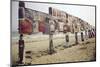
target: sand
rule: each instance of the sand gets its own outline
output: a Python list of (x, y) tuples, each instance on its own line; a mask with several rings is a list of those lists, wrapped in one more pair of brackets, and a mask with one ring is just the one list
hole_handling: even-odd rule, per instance
[[(63, 47), (65, 43), (63, 42), (65, 41), (63, 37), (65, 36), (62, 37), (54, 38), (53, 41), (55, 53), (51, 54), (53, 55), (48, 54), (49, 50), (49, 42), (48, 38), (43, 40), (36, 41), (35, 39), (35, 41), (31, 39), (30, 40), (26, 40), (25, 43), (25, 52), (28, 51), (32, 52), (28, 54), (24, 54), (27, 56), (31, 56), (30, 57), (26, 57), (25, 60), (25, 64), (31, 63), (32, 64), (41, 64), (54, 63), (67, 62), (65, 63), (72, 62), (87, 61), (92, 61), (96, 60), (95, 53), (96, 55), (95, 49), (95, 45), (96, 47), (95, 42), (95, 38), (93, 38), (86, 40), (83, 42), (79, 41), (79, 44), (75, 45), (74, 43), (75, 43), (74, 37), (71, 39), (70, 40), (69, 47), (65, 48), (66, 47)], [(16, 61), (18, 61), (18, 43), (16, 42), (12, 42), (12, 60), (13, 64), (16, 64)]]

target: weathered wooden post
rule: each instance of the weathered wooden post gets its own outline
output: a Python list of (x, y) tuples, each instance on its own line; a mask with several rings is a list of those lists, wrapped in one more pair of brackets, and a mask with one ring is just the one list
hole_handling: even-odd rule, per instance
[(78, 27), (76, 23), (75, 24), (75, 44), (78, 44)]
[(24, 49), (24, 45), (23, 34), (20, 33), (21, 32), (20, 21), (22, 21), (24, 19), (25, 13), (24, 14), (25, 10), (24, 12), (25, 5), (24, 2), (20, 1), (19, 2), (19, 30), (20, 35), (19, 42), (19, 52), (18, 50), (19, 54), (19, 59), (18, 63), (22, 64), (23, 63), (23, 59)]
[(83, 20), (79, 19), (79, 21), (80, 25), (79, 23), (80, 27), (79, 30), (80, 28), (81, 39), (82, 43), (84, 40), (84, 33), (82, 32), (85, 32), (85, 37), (87, 40), (87, 33), (86, 29), (87, 25), (85, 24)]
[(84, 31), (83, 25), (81, 28), (81, 39), (82, 43), (84, 40), (83, 29)]
[(23, 34), (20, 34), (19, 45), (19, 63), (22, 64), (23, 63), (23, 59), (24, 49), (24, 45)]
[(91, 38), (91, 30), (89, 28), (88, 33), (88, 37)]
[(75, 44), (78, 44), (78, 36), (76, 31), (75, 34)]
[[(25, 3), (23, 1), (19, 1), (19, 13), (18, 11), (19, 19), (19, 29), (18, 27), (20, 36), (19, 43), (19, 62), (20, 64), (25, 63), (25, 52), (24, 47), (25, 45), (24, 46), (23, 34), (28, 34), (26, 35), (32, 34), (33, 30), (32, 20), (28, 17), (29, 16), (31, 15), (26, 16), (28, 15), (26, 15), (25, 7)], [(28, 12), (26, 13), (30, 14)]]
[(49, 37), (49, 52), (50, 50), (49, 54), (52, 54), (54, 50), (53, 45), (53, 34), (50, 34)]
[(71, 22), (73, 22), (74, 31), (75, 35), (75, 44), (78, 44), (78, 27), (77, 20), (75, 19)]
[(53, 42), (53, 36), (55, 28), (55, 27), (52, 21), (50, 19), (49, 21), (50, 25), (49, 30), (50, 28), (49, 37), (49, 54), (50, 54), (54, 53)]
[(85, 31), (85, 39), (87, 40), (88, 39), (87, 28)]
[(81, 41), (84, 41), (84, 36), (82, 30), (81, 33)]
[(69, 26), (65, 25), (63, 27), (63, 32), (65, 35), (65, 45), (64, 46), (65, 48), (68, 47), (69, 40), (68, 31), (68, 27)]
[[(49, 54), (52, 54), (54, 52), (53, 43), (53, 39), (54, 27), (52, 20), (48, 19), (49, 25)], [(49, 13), (51, 17), (53, 13), (52, 10), (52, 9), (53, 8), (49, 7)]]

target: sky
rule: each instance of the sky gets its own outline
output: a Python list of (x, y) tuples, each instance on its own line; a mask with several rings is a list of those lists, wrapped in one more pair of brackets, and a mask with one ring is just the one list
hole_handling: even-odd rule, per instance
[[(71, 5), (65, 4), (67, 5), (61, 4), (57, 4), (43, 3), (39, 3), (29, 2), (25, 2), (25, 7), (28, 8), (39, 11), (46, 13), (48, 13), (48, 7), (52, 7), (60, 10), (72, 15), (78, 17), (92, 25), (95, 26), (95, 7), (91, 6), (83, 6), (75, 5)], [(17, 30), (18, 32), (18, 2), (14, 1), (12, 3), (12, 31), (16, 31)]]

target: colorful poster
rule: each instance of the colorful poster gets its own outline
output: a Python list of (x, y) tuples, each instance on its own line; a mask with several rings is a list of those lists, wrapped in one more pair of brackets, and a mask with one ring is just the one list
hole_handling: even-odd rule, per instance
[(44, 34), (45, 30), (45, 25), (43, 21), (39, 21), (39, 32), (43, 32)]
[(33, 31), (33, 21), (32, 10), (29, 10), (24, 7), (19, 7), (19, 33), (22, 34), (31, 34)]
[(33, 32), (33, 28), (32, 21), (28, 19), (21, 19), (23, 20), (19, 20), (19, 33), (22, 34), (31, 34)]

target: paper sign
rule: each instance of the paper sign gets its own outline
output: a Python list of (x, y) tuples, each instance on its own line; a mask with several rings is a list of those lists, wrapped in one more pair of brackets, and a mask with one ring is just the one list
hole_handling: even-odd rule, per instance
[(19, 33), (22, 34), (31, 34), (33, 32), (33, 28), (32, 21), (28, 19), (21, 19), (23, 20), (19, 20)]

